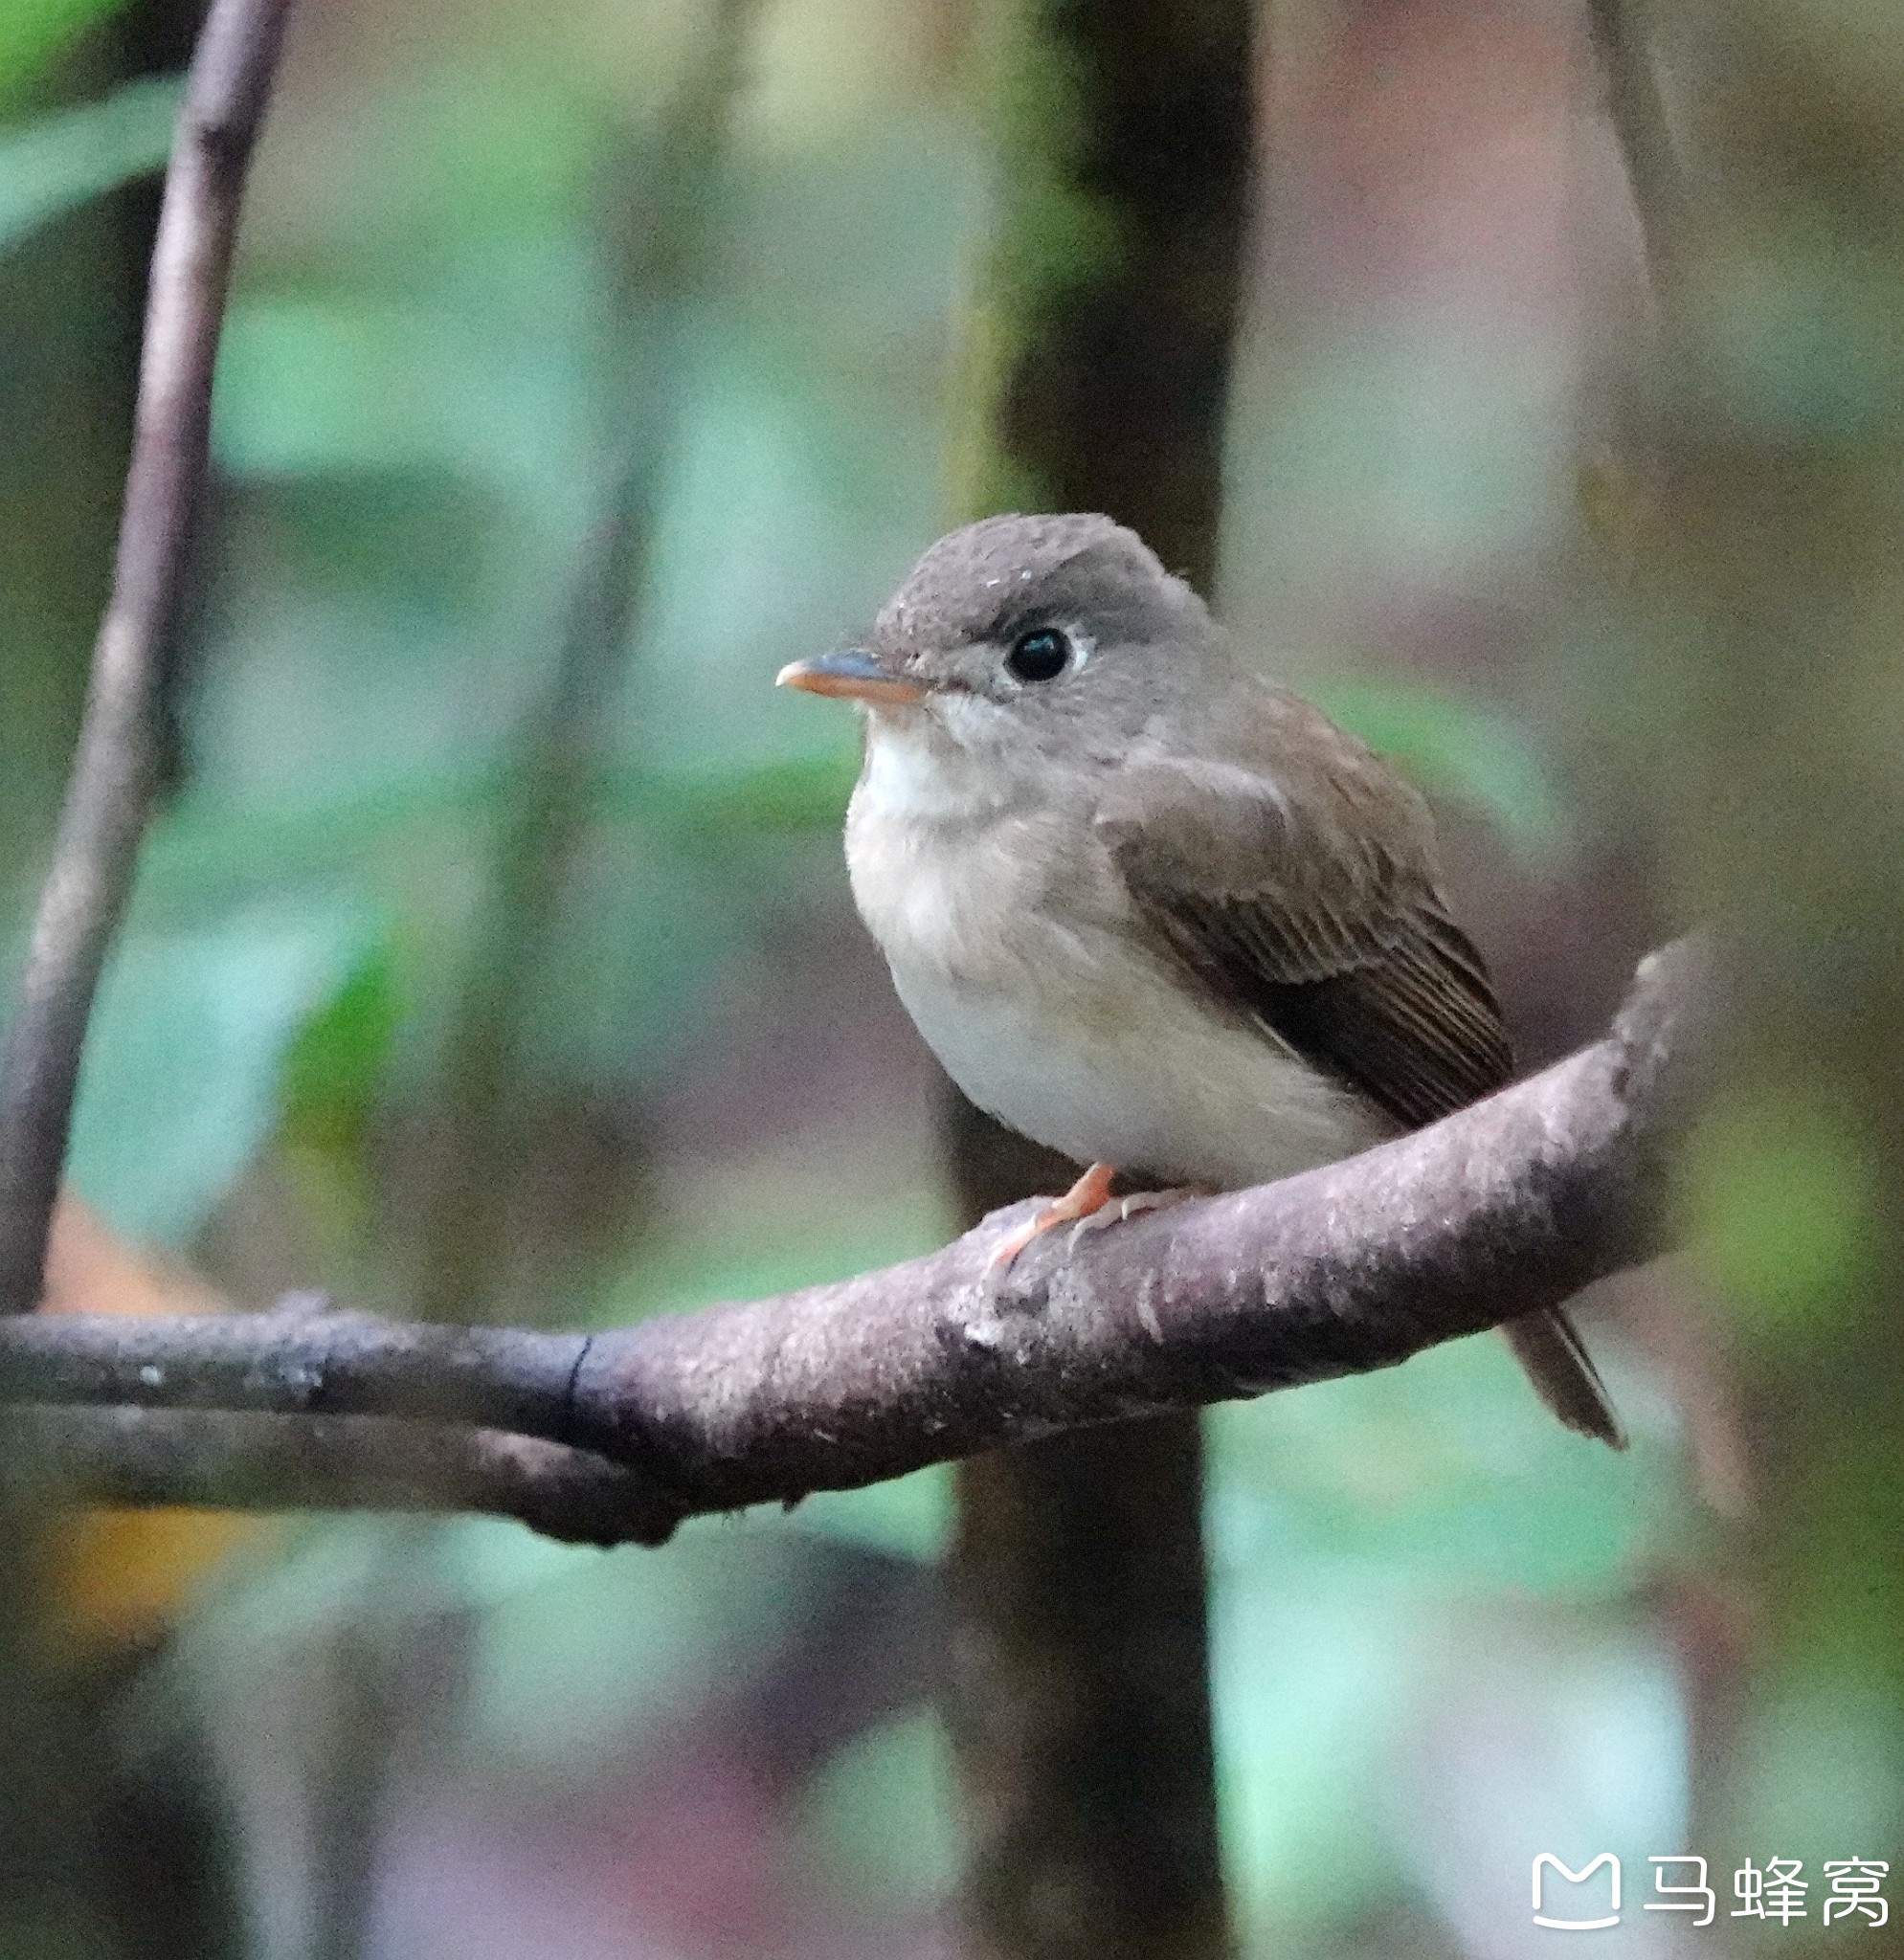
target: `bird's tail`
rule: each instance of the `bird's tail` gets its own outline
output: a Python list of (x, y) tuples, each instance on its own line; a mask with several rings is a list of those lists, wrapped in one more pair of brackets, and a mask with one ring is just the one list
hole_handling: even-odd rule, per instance
[(1562, 1309), (1532, 1313), (1503, 1324), (1501, 1330), (1542, 1402), (1560, 1422), (1577, 1433), (1601, 1439), (1617, 1450), (1626, 1447), (1626, 1436), (1605, 1387), (1572, 1321)]

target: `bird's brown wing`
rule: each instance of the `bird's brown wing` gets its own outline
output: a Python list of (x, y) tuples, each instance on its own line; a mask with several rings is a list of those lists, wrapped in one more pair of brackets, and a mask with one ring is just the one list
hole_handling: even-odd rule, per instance
[[(1271, 769), (1231, 762), (1133, 761), (1112, 774), (1094, 816), (1142, 921), (1218, 1007), (1249, 1019), (1325, 1074), (1355, 1090), (1405, 1128), (1427, 1125), (1505, 1084), (1512, 1071), (1512, 1050), (1485, 962), (1449, 917), (1434, 878), (1431, 827), (1422, 800), (1358, 746), (1303, 705), (1278, 696), (1275, 712), (1284, 724), (1303, 721), (1291, 758)], [(1565, 1314), (1531, 1314), (1502, 1329), (1546, 1405), (1567, 1426), (1623, 1447), (1624, 1435), (1599, 1375)]]
[(1222, 763), (1131, 763), (1109, 786), (1095, 816), (1142, 921), (1218, 1007), (1252, 1020), (1318, 1069), (1354, 1089), (1405, 1128), (1425, 1125), (1500, 1087), (1510, 1077), (1512, 1054), (1482, 957), (1450, 919), (1432, 877), (1427, 820), (1416, 797), (1341, 736), (1342, 751), (1287, 787), (1259, 771)]

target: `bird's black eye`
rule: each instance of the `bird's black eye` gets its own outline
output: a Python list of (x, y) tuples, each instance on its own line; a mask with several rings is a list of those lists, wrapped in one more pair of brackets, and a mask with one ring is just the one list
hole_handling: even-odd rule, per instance
[(1049, 627), (1033, 629), (1019, 635), (1011, 645), (1005, 662), (1007, 669), (1022, 682), (1039, 682), (1052, 679), (1064, 671), (1071, 655), (1070, 641), (1063, 632)]

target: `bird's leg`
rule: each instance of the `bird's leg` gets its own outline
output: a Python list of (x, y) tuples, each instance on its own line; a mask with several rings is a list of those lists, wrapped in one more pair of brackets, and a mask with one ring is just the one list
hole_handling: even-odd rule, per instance
[(1112, 1205), (1111, 1187), (1116, 1171), (1112, 1166), (1101, 1162), (1090, 1164), (1068, 1192), (1046, 1206), (1004, 1239), (992, 1255), (991, 1265), (997, 1269), (1007, 1269), (1033, 1239), (1061, 1225), (1086, 1219)]

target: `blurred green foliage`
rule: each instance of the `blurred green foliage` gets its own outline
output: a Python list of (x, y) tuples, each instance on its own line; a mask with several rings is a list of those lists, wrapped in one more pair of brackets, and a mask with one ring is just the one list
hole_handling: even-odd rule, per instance
[(128, 0), (11, 0), (0, 12), (0, 110), (13, 97), (33, 83), (51, 61), (84, 30), (123, 10)]
[(1712, 1282), (1740, 1307), (1740, 1333), (1768, 1348), (1789, 1351), (1795, 1344), (1828, 1331), (1844, 1295), (1868, 1276), (1878, 1255), (1875, 1151), (1848, 1110), (1822, 1099), (1815, 1087), (1770, 1079), (1757, 1083), (1749, 1099), (1736, 1094), (1703, 1120), (1688, 1160), (1686, 1210), (1690, 1236)]
[(284, 1062), (302, 1034), (332, 1010), (373, 944), (374, 924), (354, 906), (306, 903), (245, 906), (194, 929), (128, 931), (116, 954), (88, 1045), (72, 1145), (70, 1176), (132, 1238), (182, 1245), (283, 1121)]
[(161, 168), (168, 154), (183, 87), (174, 78), (128, 82), (102, 100), (48, 115), (19, 131), (0, 136), (0, 252), (60, 213), (130, 179)]
[(839, 1750), (811, 1784), (805, 1827), (816, 1838), (823, 1873), (858, 1911), (872, 1898), (890, 1910), (941, 1902), (949, 1896), (958, 1871), (955, 1835), (948, 1828), (952, 1792), (952, 1764), (944, 1735), (929, 1712), (922, 1710), (882, 1723)]

